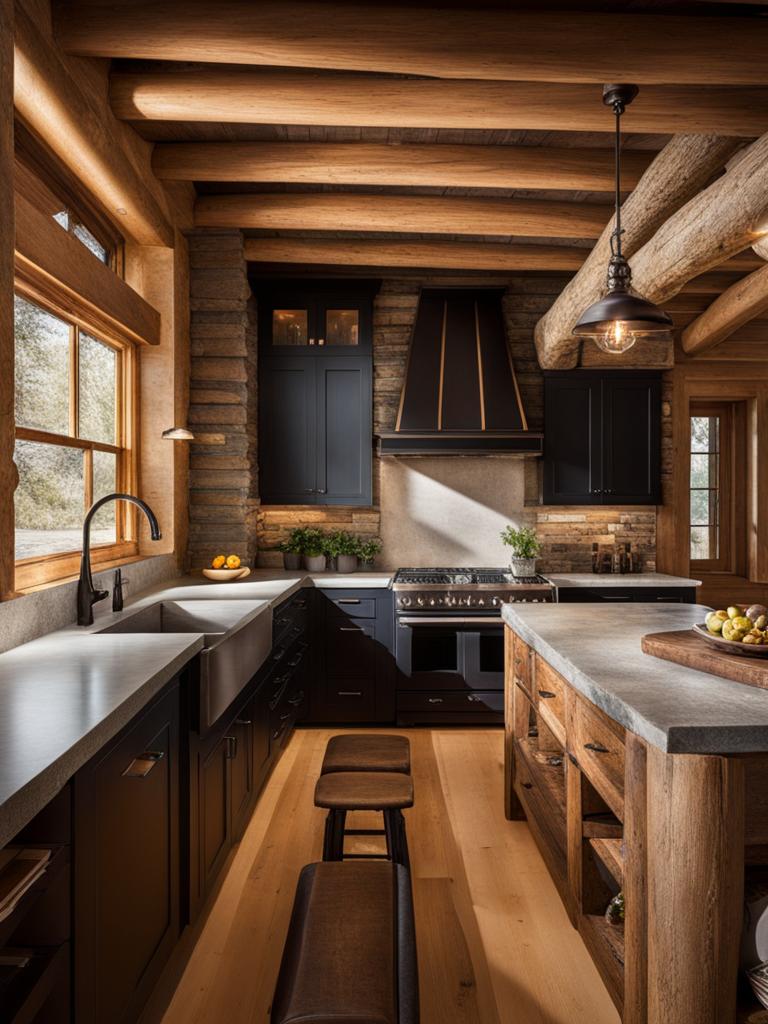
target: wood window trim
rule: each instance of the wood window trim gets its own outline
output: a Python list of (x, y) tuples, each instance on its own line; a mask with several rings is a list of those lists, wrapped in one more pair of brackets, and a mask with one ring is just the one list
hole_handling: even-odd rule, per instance
[[(137, 355), (134, 345), (100, 332), (95, 339), (120, 354), (116, 362), (116, 445), (17, 425), (14, 436), (18, 439), (83, 450), (86, 461), (84, 506), (92, 503), (93, 494), (89, 493), (92, 476), (88, 469), (88, 458), (92, 460), (94, 450), (116, 454), (116, 490), (136, 493), (138, 478), (137, 456), (138, 450), (138, 376)], [(15, 590), (22, 591), (64, 580), (78, 573), (81, 555), (79, 550), (55, 553), (15, 560)], [(137, 514), (135, 507), (119, 501), (116, 505), (116, 543), (92, 546), (91, 561), (94, 567), (127, 560), (139, 555)], [(27, 290), (19, 286), (17, 293), (33, 301), (47, 312), (64, 319), (70, 326), (69, 429), (72, 435), (77, 433), (79, 390), (77, 376), (77, 345), (73, 341), (78, 331), (92, 331), (61, 310), (56, 303), (49, 303), (28, 295)]]

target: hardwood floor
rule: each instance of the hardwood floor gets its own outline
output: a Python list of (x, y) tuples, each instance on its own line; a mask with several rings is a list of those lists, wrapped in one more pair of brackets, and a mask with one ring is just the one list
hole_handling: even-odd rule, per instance
[[(406, 812), (416, 912), (423, 1024), (618, 1024), (618, 1016), (579, 937), (570, 924), (525, 823), (507, 822), (503, 816), (503, 734), (500, 730), (410, 729), (417, 806)], [(269, 1010), (299, 869), (321, 855), (323, 813), (313, 806), (312, 795), (327, 738), (343, 730), (309, 729), (297, 731), (267, 786), (204, 924), (186, 938), (143, 1019), (164, 1024), (267, 1024)]]

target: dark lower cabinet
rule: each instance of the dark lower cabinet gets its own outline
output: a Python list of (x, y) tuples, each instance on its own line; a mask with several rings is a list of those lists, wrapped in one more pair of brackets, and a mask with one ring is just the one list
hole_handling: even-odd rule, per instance
[(637, 586), (633, 587), (629, 581), (626, 586), (616, 586), (604, 587), (594, 586), (558, 588), (558, 602), (563, 603), (696, 603), (696, 587), (658, 587)]
[(79, 1024), (117, 1024), (135, 1020), (180, 933), (180, 756), (179, 737), (180, 687), (175, 683), (74, 777), (75, 1018)]
[(545, 446), (543, 464), (543, 503), (558, 505), (623, 505), (658, 504), (661, 499), (660, 451), (661, 411), (661, 384), (659, 375), (626, 371), (570, 371), (545, 374)]
[(230, 747), (227, 737), (216, 734), (211, 743), (201, 746), (194, 756), (197, 765), (193, 767), (191, 798), (197, 809), (197, 834), (192, 837), (190, 854), (193, 861), (197, 860), (197, 882), (193, 896), (195, 904), (200, 901), (217, 875), (229, 850), (230, 828), (229, 792), (230, 785), (228, 763)]

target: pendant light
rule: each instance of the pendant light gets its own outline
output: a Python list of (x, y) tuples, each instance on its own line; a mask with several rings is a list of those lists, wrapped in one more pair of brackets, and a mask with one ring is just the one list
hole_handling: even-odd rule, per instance
[(615, 117), (615, 222), (610, 241), (611, 255), (608, 269), (606, 294), (583, 312), (573, 331), (574, 335), (593, 339), (599, 348), (606, 352), (615, 354), (627, 351), (638, 341), (669, 332), (674, 324), (666, 312), (637, 294), (631, 288), (631, 269), (622, 252), (621, 201), (621, 160), (620, 143), (621, 139), (620, 120), (625, 109), (638, 93), (638, 87), (630, 84), (610, 84), (603, 87), (603, 102), (613, 109)]

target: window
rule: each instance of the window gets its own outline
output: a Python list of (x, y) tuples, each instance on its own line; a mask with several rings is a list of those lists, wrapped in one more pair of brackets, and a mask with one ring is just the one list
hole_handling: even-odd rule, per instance
[(69, 209), (63, 209), (53, 214), (53, 219), (65, 230), (72, 235), (102, 262), (109, 266), (111, 262), (110, 252), (80, 220)]
[[(15, 494), (17, 586), (22, 587), (75, 572), (85, 510), (105, 493), (129, 488), (131, 473), (130, 448), (127, 437), (127, 397), (132, 361), (131, 348), (92, 335), (75, 324), (18, 294), (15, 300), (15, 411), (16, 433), (15, 459), (19, 474), (19, 484)], [(107, 506), (95, 516), (92, 529), (95, 562), (134, 553), (132, 517), (121, 504)]]
[(716, 402), (708, 403), (691, 403), (690, 418), (690, 565), (700, 571), (742, 572), (745, 549), (745, 530), (738, 525), (744, 521), (744, 471), (736, 474), (733, 469), (738, 467), (738, 458), (743, 455), (744, 418), (741, 403)]

